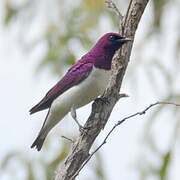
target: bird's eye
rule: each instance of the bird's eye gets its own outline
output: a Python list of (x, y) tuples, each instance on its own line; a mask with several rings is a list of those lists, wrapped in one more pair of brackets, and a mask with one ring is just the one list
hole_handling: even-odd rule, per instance
[(109, 38), (110, 41), (113, 41), (117, 39), (117, 37), (113, 35), (112, 34)]

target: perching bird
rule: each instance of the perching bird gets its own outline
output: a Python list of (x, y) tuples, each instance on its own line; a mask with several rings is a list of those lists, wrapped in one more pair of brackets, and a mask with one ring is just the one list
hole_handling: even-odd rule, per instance
[(80, 59), (77, 63), (73, 65), (59, 82), (51, 89), (50, 89), (42, 100), (30, 110), (30, 114), (32, 114), (42, 110), (49, 109), (42, 127), (37, 137), (30, 148), (36, 147), (38, 151), (41, 150), (44, 141), (49, 132), (59, 121), (63, 119), (66, 114), (72, 110), (70, 109), (76, 109), (85, 105), (97, 98), (98, 96), (103, 94), (110, 79), (110, 75), (111, 65), (112, 59), (115, 53), (122, 45), (131, 39), (123, 37), (117, 33), (107, 33), (101, 37), (92, 49)]

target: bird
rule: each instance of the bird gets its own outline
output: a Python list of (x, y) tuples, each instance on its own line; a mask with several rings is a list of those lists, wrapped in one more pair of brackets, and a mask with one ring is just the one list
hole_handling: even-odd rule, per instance
[(31, 148), (35, 148), (40, 151), (47, 136), (51, 129), (71, 111), (72, 116), (76, 119), (76, 109), (77, 109), (89, 103), (94, 100), (104, 92), (110, 79), (111, 71), (111, 66), (113, 57), (116, 51), (122, 47), (122, 45), (132, 40), (130, 38), (124, 37), (118, 33), (112, 32), (108, 33), (104, 34), (90, 50), (90, 51), (80, 58), (67, 72), (46, 94), (39, 103), (30, 109), (29, 113), (32, 114), (43, 110), (48, 109), (48, 111), (41, 129), (37, 137), (31, 146)]

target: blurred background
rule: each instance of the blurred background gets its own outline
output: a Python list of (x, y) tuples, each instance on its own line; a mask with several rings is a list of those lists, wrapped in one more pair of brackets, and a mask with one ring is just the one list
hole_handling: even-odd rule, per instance
[[(0, 82), (1, 86), (0, 101), (0, 180), (7, 180), (48, 180), (53, 179), (56, 170), (60, 162), (64, 160), (71, 146), (70, 142), (60, 136), (66, 136), (74, 140), (79, 134), (77, 126), (69, 115), (53, 129), (46, 140), (45, 144), (40, 152), (30, 148), (42, 125), (47, 111), (30, 116), (28, 110), (40, 100), (45, 94), (62, 76), (72, 64), (88, 51), (101, 35), (107, 32), (118, 31), (119, 20), (115, 14), (106, 7), (104, 0), (21, 0), (0, 0)], [(129, 95), (131, 97), (121, 99), (116, 105), (104, 130), (97, 139), (93, 148), (100, 144), (105, 136), (115, 123), (124, 117), (141, 110), (150, 104), (159, 101), (167, 101), (180, 103), (180, 21), (180, 0), (151, 0), (147, 7), (139, 25), (136, 35), (130, 62), (126, 74), (121, 92)], [(148, 111), (146, 115), (129, 120), (116, 129), (104, 147), (95, 155), (78, 176), (77, 180), (115, 180), (121, 179), (146, 180), (180, 180), (180, 174), (180, 124), (180, 109), (172, 106), (157, 106)], [(77, 111), (79, 121), (84, 124), (91, 112), (91, 103)], [(113, 0), (124, 15), (126, 11), (129, 1), (121, 0)]]

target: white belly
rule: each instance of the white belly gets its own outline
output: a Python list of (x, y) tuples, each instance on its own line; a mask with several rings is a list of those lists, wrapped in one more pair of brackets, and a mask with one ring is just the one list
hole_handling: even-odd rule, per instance
[(94, 67), (90, 74), (84, 81), (77, 85), (71, 88), (54, 100), (51, 106), (49, 114), (43, 127), (41, 131), (41, 136), (45, 137), (51, 129), (53, 127), (70, 111), (72, 106), (75, 108), (78, 108), (87, 104), (92, 101), (104, 92), (108, 84), (110, 77), (110, 71), (99, 69)]
[(94, 67), (92, 71), (88, 77), (82, 82), (80, 84), (73, 87), (68, 90), (58, 97), (52, 104), (52, 109), (54, 105), (54, 107), (59, 109), (61, 112), (61, 108), (62, 110), (66, 110), (69, 112), (71, 107), (73, 106), (76, 108), (78, 108), (87, 104), (92, 101), (104, 92), (106, 88), (110, 78), (110, 71), (105, 70), (96, 68)]

